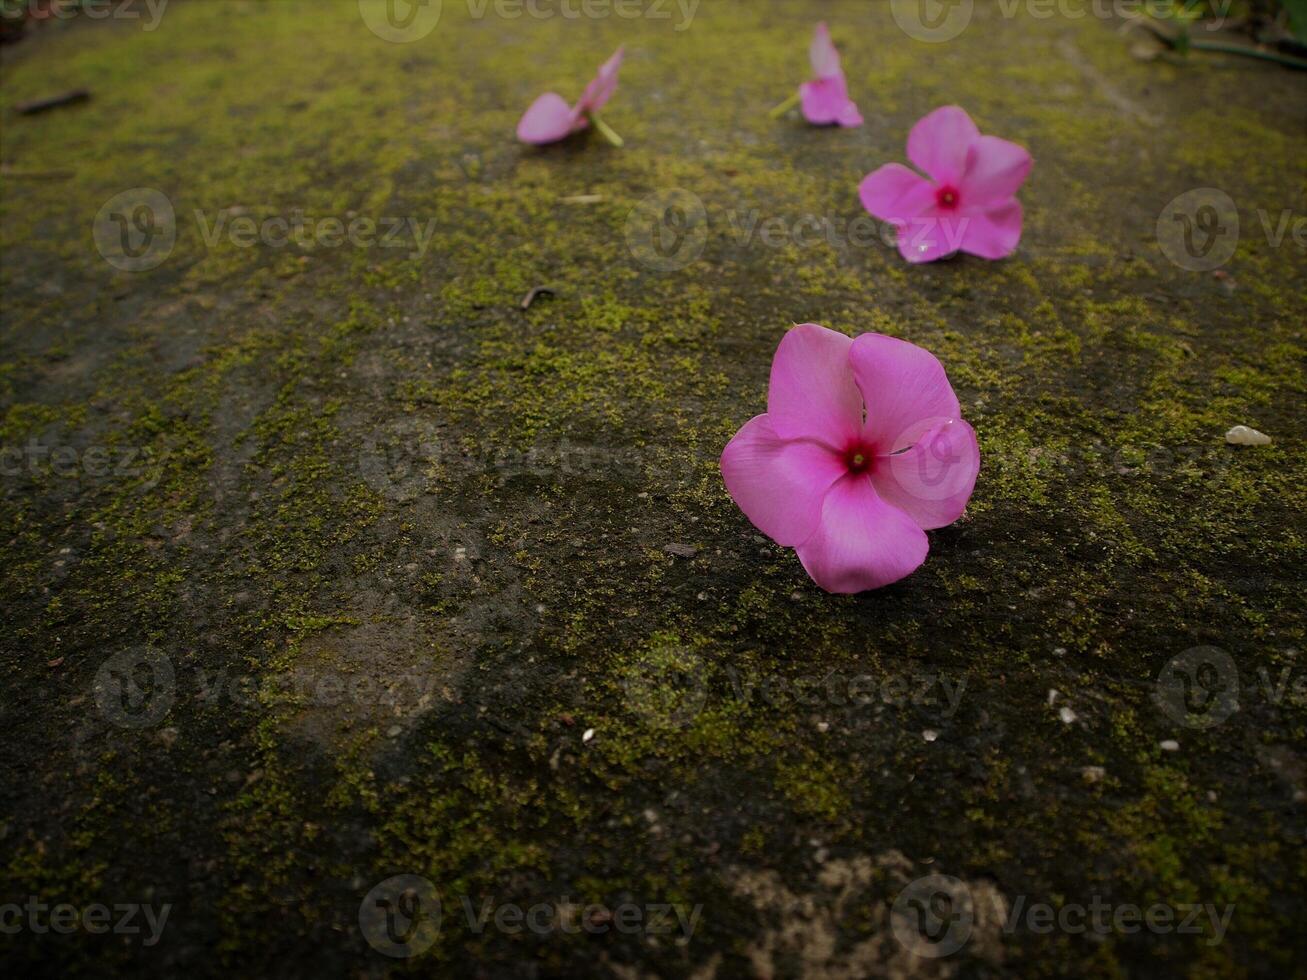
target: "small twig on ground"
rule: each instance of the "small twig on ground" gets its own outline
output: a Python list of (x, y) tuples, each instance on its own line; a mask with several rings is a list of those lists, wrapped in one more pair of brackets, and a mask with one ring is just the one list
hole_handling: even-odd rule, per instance
[(43, 171), (15, 169), (5, 166), (0, 168), (0, 177), (11, 179), (39, 179), (62, 180), (69, 179), (74, 176), (72, 171), (57, 170)]
[(33, 115), (53, 109), (86, 101), (90, 98), (90, 92), (85, 89), (76, 89), (51, 97), (18, 104), (14, 107), (16, 112), (22, 115)]
[(537, 297), (543, 294), (552, 296), (556, 294), (553, 287), (546, 285), (532, 287), (524, 297), (520, 305), (521, 310), (525, 311), (529, 309)]

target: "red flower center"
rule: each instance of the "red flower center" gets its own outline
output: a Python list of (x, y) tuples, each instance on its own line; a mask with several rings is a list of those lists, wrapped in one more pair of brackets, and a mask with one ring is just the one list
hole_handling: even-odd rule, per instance
[(957, 190), (953, 187), (949, 185), (942, 185), (936, 189), (936, 199), (938, 207), (945, 210), (956, 210), (958, 206), (959, 196)]
[(869, 472), (873, 467), (875, 456), (875, 450), (872, 446), (859, 442), (851, 446), (846, 450), (845, 457), (846, 466), (850, 473), (858, 473)]

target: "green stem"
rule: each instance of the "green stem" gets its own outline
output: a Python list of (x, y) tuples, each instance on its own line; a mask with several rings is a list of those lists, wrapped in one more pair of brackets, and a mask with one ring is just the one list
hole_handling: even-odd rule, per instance
[(625, 141), (597, 114), (592, 112), (587, 114), (591, 122), (602, 136), (615, 147), (622, 147)]
[(770, 114), (771, 118), (779, 118), (800, 102), (800, 93), (796, 91), (795, 93), (771, 110)]
[(1249, 46), (1216, 41), (1191, 40), (1188, 45), (1191, 49), (1248, 56), (1277, 63), (1286, 66), (1301, 69), (1307, 69), (1307, 60), (1296, 58)]

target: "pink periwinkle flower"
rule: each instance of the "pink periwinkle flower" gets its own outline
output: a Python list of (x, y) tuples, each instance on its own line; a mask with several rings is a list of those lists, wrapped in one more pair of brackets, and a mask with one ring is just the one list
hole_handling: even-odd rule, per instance
[(517, 129), (517, 138), (523, 142), (540, 145), (556, 142), (575, 132), (585, 129), (592, 121), (605, 137), (620, 146), (622, 141), (598, 116), (599, 110), (603, 108), (616, 90), (618, 73), (623, 57), (624, 47), (620, 47), (600, 68), (595, 78), (591, 80), (578, 102), (570, 107), (562, 96), (553, 92), (544, 93), (535, 100), (520, 120)]
[(857, 127), (864, 123), (855, 103), (848, 96), (846, 79), (842, 70), (840, 57), (832, 41), (826, 23), (817, 23), (809, 51), (814, 78), (800, 85), (798, 93), (774, 109), (773, 115), (778, 116), (789, 110), (797, 101), (806, 120), (815, 125), (837, 125), (845, 127)]
[(767, 411), (746, 423), (724, 448), (720, 463), (727, 490), (750, 521), (779, 545), (795, 548), (802, 565), (817, 585), (832, 593), (854, 593), (884, 586), (905, 577), (922, 564), (929, 548), (925, 531), (950, 524), (961, 515), (974, 487), (981, 461), (974, 429), (961, 418), (960, 406), (939, 360), (923, 348), (885, 335), (866, 333), (854, 339), (812, 323), (794, 326), (782, 339), (772, 363)]
[(1015, 195), (1032, 168), (1032, 157), (1022, 146), (993, 136), (982, 135), (967, 113), (957, 106), (945, 106), (930, 113), (914, 124), (907, 142), (907, 158), (930, 177), (924, 178), (902, 164), (890, 163), (865, 176), (858, 189), (863, 206), (875, 217), (898, 227), (898, 250), (910, 263), (930, 262), (961, 251), (992, 260), (1013, 254), (1021, 237), (1023, 210)]

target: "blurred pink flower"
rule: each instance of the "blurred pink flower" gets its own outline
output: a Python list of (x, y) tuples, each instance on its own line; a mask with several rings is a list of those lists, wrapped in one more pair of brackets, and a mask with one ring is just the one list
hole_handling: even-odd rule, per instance
[(988, 259), (1000, 259), (1014, 253), (1021, 235), (1023, 211), (1015, 195), (1031, 170), (1033, 159), (1023, 147), (1000, 138), (982, 135), (966, 112), (957, 106), (945, 106), (932, 112), (914, 124), (907, 142), (907, 157), (931, 179), (924, 178), (901, 164), (888, 164), (865, 176), (858, 189), (862, 203), (873, 216), (898, 227), (898, 247), (904, 258), (913, 263), (929, 262), (962, 251)]
[(780, 545), (795, 548), (806, 571), (821, 588), (833, 593), (854, 593), (887, 585), (908, 575), (923, 563), (929, 547), (925, 531), (950, 524), (964, 512), (981, 464), (975, 432), (961, 417), (959, 404), (941, 364), (930, 352), (905, 341), (870, 332), (854, 339), (811, 323), (794, 326), (782, 339), (772, 363), (767, 411), (746, 423), (724, 448), (720, 465), (727, 490), (751, 522)]
[(565, 99), (553, 91), (544, 93), (535, 100), (520, 120), (517, 129), (517, 138), (523, 142), (540, 145), (555, 142), (585, 128), (593, 121), (603, 135), (617, 146), (622, 145), (622, 140), (599, 118), (598, 113), (610, 99), (616, 89), (618, 72), (623, 58), (624, 48), (620, 47), (600, 68), (596, 76), (588, 85), (575, 106), (569, 107)]
[(847, 86), (839, 55), (833, 44), (826, 23), (821, 21), (816, 27), (809, 51), (815, 80), (801, 84), (799, 91), (802, 113), (808, 122), (819, 125), (834, 124), (845, 127), (857, 127), (864, 123), (855, 103), (848, 97)]

